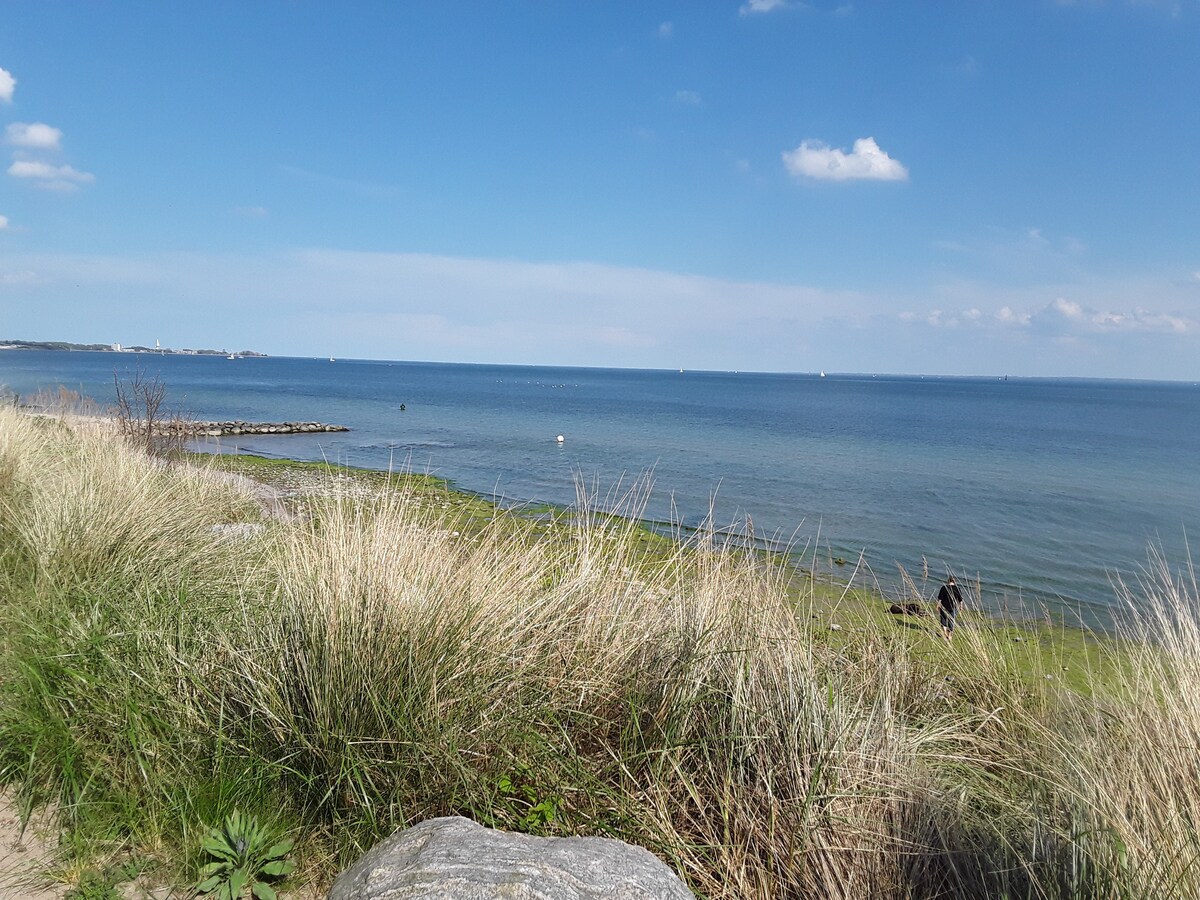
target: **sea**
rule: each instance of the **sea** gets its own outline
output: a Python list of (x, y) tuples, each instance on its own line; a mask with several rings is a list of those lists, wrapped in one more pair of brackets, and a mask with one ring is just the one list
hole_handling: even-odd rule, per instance
[(603, 507), (632, 491), (642, 497), (635, 510), (656, 528), (679, 533), (706, 527), (793, 554), (801, 565), (899, 598), (907, 587), (929, 597), (949, 570), (979, 586), (981, 604), (995, 614), (1053, 617), (1108, 628), (1121, 604), (1114, 580), (1136, 584), (1159, 556), (1181, 573), (1187, 569), (1200, 527), (1200, 383), (999, 377), (934, 377), (541, 367), (336, 359), (228, 357), (63, 351), (0, 350), (0, 383), (23, 397), (61, 385), (106, 405), (114, 401), (114, 377), (158, 376), (167, 387), (167, 407), (204, 420), (318, 421), (349, 426), (348, 433), (226, 438), (200, 448), (431, 474), (505, 505), (574, 505), (581, 490)]

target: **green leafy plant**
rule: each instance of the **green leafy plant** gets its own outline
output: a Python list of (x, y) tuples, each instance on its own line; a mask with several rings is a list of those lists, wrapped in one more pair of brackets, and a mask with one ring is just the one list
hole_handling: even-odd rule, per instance
[(295, 871), (295, 864), (286, 858), (293, 845), (293, 839), (278, 840), (279, 834), (274, 828), (259, 825), (256, 819), (235, 811), (220, 828), (213, 828), (202, 844), (202, 849), (215, 859), (201, 869), (196, 891), (201, 894), (209, 894), (222, 900), (236, 900), (250, 895), (261, 900), (276, 900), (277, 894), (266, 880), (280, 877)]
[(109, 873), (91, 869), (87, 869), (81, 874), (77, 883), (64, 893), (64, 900), (118, 900), (122, 897)]
[(130, 858), (122, 862), (112, 864), (101, 869), (93, 866), (85, 868), (80, 872), (76, 883), (64, 893), (64, 900), (121, 900), (125, 895), (118, 886), (134, 881), (143, 872), (144, 866), (142, 862), (136, 859)]
[(527, 766), (518, 765), (512, 775), (503, 775), (496, 784), (500, 794), (500, 804), (509, 818), (520, 830), (531, 833), (539, 833), (548, 829), (557, 817), (561, 800), (556, 795), (547, 795), (530, 783), (531, 771)]

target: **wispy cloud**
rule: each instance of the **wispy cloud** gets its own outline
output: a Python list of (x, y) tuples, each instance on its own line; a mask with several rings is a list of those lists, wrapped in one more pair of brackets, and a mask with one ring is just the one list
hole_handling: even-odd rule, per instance
[(901, 181), (909, 178), (906, 167), (882, 150), (872, 136), (855, 140), (851, 153), (831, 147), (819, 141), (805, 140), (795, 150), (782, 152), (782, 158), (787, 169), (794, 177), (834, 181), (867, 180)]
[(739, 9), (739, 14), (743, 16), (757, 14), (767, 13), (789, 6), (787, 0), (747, 0)]
[(1108, 6), (1125, 6), (1163, 11), (1173, 19), (1182, 16), (1183, 6), (1180, 0), (1117, 0), (1117, 2), (1109, 3), (1104, 0), (1055, 0), (1055, 5), (1062, 7), (1070, 7), (1084, 9), (1102, 9)]
[(17, 147), (40, 150), (59, 150), (62, 134), (61, 130), (43, 123), (30, 123), (14, 122), (7, 126), (5, 134), (7, 144)]
[(6, 69), (0, 68), (0, 102), (11, 103), (13, 98), (16, 82), (15, 77)]
[(9, 219), (5, 215), (0, 215), (0, 231), (8, 229), (9, 225)]
[(285, 164), (278, 167), (279, 173), (302, 183), (326, 189), (330, 189), (369, 198), (392, 197), (402, 193), (402, 189), (395, 185), (379, 182), (368, 181), (311, 171), (297, 166)]
[(942, 72), (953, 75), (968, 77), (976, 75), (979, 70), (979, 66), (978, 62), (974, 56), (968, 54), (960, 58), (956, 61), (942, 64), (939, 68)]
[(1012, 231), (996, 234), (986, 239), (946, 240), (935, 241), (933, 246), (943, 251), (981, 261), (994, 261), (1009, 268), (1032, 257), (1067, 259), (1080, 257), (1087, 253), (1087, 245), (1072, 235), (1048, 235), (1039, 227), (1029, 227), (1016, 233)]
[(9, 175), (16, 178), (27, 179), (35, 186), (45, 189), (59, 191), (71, 191), (77, 189), (80, 185), (94, 182), (95, 178), (93, 174), (78, 170), (69, 165), (55, 165), (35, 160), (17, 160), (12, 163), (7, 171)]
[(734, 280), (599, 263), (476, 258), (315, 248), (265, 253), (187, 253), (117, 256), (24, 253), (7, 249), (0, 257), (0, 293), (22, 300), (3, 305), (15, 334), (47, 321), (70, 321), (95, 334), (107, 334), (115, 317), (144, 322), (147, 328), (188, 334), (190, 343), (210, 346), (234, 343), (287, 354), (357, 356), (373, 358), (584, 365), (674, 366), (802, 371), (820, 368), (868, 372), (1007, 373), (1196, 379), (1200, 342), (1195, 285), (1177, 276), (1011, 288), (989, 283), (913, 286), (876, 291), (832, 290), (805, 284)]
[(1024, 330), (1054, 337), (1080, 336), (1113, 333), (1195, 334), (1200, 331), (1200, 322), (1181, 314), (1148, 310), (1140, 306), (1124, 311), (1103, 310), (1063, 297), (1057, 297), (1041, 307), (1018, 309), (1006, 304), (989, 315), (974, 307), (957, 311), (935, 308), (923, 313), (907, 311), (898, 315), (902, 322), (924, 324), (934, 328), (950, 329), (970, 327), (985, 329), (997, 327)]
[(250, 206), (237, 206), (232, 209), (233, 215), (244, 218), (264, 218), (269, 214), (265, 207), (258, 205), (252, 205)]
[(678, 90), (675, 94), (675, 99), (678, 103), (689, 106), (699, 106), (702, 102), (701, 96), (698, 92), (690, 90)]
[(984, 277), (996, 284), (1019, 285), (1041, 285), (1068, 284), (1087, 277), (1087, 267), (1090, 257), (1087, 245), (1077, 237), (1044, 231), (1036, 226), (1019, 230), (989, 229), (983, 234), (948, 240), (935, 241), (932, 246), (944, 254), (943, 264), (958, 269), (965, 265), (974, 270), (977, 277)]
[(24, 288), (43, 284), (46, 280), (33, 271), (26, 269), (10, 271), (0, 271), (0, 287), (19, 288)]
[[(116, 306), (95, 301), (120, 289), (122, 315), (146, 315), (154, 327), (186, 328), (196, 344), (207, 340), (215, 321), (253, 304), (277, 345), (293, 353), (329, 353), (329, 346), (354, 347), (353, 355), (384, 358), (609, 365), (647, 365), (657, 358), (678, 365), (735, 368), (750, 366), (741, 348), (752, 345), (759, 367), (788, 368), (797, 348), (820, 323), (845, 322), (863, 311), (861, 294), (796, 285), (732, 280), (586, 262), (550, 262), (311, 249), (272, 254), (184, 254), (100, 258), (80, 255), (8, 254), (0, 269), (39, 272), (47, 281), (8, 289), (24, 291), (23, 317), (74, 317), (100, 330)], [(165, 294), (179, 299), (169, 310), (160, 301)]]
[(673, 22), (669, 21), (664, 21), (658, 26), (657, 31), (658, 36), (665, 39), (673, 36), (674, 28)]
[(1053, 332), (1071, 331), (1098, 332), (1143, 332), (1183, 334), (1196, 332), (1198, 322), (1183, 316), (1160, 312), (1152, 312), (1140, 307), (1125, 311), (1109, 311), (1090, 308), (1079, 302), (1060, 297), (1054, 300), (1044, 308), (1030, 315), (1028, 324), (1032, 327)]

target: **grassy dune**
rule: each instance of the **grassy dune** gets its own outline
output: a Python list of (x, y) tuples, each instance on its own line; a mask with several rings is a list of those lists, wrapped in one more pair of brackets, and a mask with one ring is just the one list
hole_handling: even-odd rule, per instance
[[(868, 897), (1151, 898), (1200, 896), (1200, 628), (1197, 583), (1163, 569), (1121, 598), (1135, 612), (1128, 633), (1104, 641), (976, 621), (948, 647), (925, 630), (903, 629), (843, 591), (702, 535), (671, 543), (637, 526), (638, 489), (624, 498), (626, 517), (597, 514), (586, 498), (567, 515), (511, 515), (422, 478), (328, 472), (325, 489), (292, 500), (302, 514), (290, 522), (267, 518), (250, 493), (203, 466), (166, 465), (128, 448), (116, 435), (0, 410), (0, 779), (28, 808), (53, 807), (62, 825), (61, 880), (119, 862), (182, 886), (195, 881), (201, 832), (236, 807), (295, 833), (302, 880), (318, 885), (384, 835), (433, 815), (460, 813), (492, 825), (542, 834), (607, 834), (650, 847), (705, 897)], [(227, 461), (284, 484), (296, 469)], [(244, 533), (212, 527), (240, 521), (264, 526)]]

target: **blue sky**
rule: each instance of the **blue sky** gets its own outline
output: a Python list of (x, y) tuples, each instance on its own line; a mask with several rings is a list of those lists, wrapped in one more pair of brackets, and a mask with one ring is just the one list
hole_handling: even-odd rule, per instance
[(480, 362), (754, 370), (1200, 378), (1200, 3), (1117, 0), (925, 3), (740, 0), (695, 2), (57, 3), (13, 1), (0, 16), (0, 337), (262, 350), (273, 354)]

